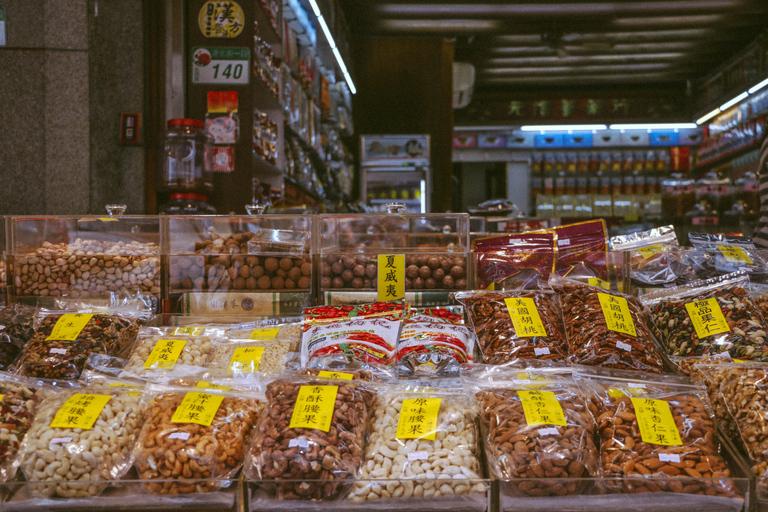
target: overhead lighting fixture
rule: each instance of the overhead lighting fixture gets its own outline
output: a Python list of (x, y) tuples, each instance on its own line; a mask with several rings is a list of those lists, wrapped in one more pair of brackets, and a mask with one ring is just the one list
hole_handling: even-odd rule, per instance
[(668, 130), (673, 129), (692, 129), (697, 128), (697, 123), (652, 123), (650, 124), (616, 124), (610, 125), (610, 130), (643, 130), (666, 129)]
[(356, 88), (340, 53), (337, 47), (334, 39), (318, 5), (316, 0), (309, 0), (312, 9), (325, 36), (341, 70), (352, 94), (356, 94)]
[(736, 104), (744, 99), (748, 97), (749, 93), (745, 92), (726, 102), (718, 108), (722, 111), (724, 111)]
[(539, 131), (543, 132), (550, 131), (581, 131), (604, 130), (608, 128), (608, 126), (604, 124), (589, 124), (585, 125), (538, 125), (522, 126), (521, 130), (526, 132), (533, 131)]
[(696, 122), (697, 125), (700, 125), (711, 119), (721, 112), (722, 111), (718, 108), (717, 108), (699, 119)]
[(749, 89), (748, 92), (749, 94), (753, 94), (759, 90), (767, 86), (768, 84), (768, 78)]

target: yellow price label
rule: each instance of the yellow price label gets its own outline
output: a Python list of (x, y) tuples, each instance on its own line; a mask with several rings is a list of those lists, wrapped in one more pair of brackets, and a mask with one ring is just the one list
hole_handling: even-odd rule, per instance
[(717, 248), (728, 262), (740, 263), (753, 264), (753, 260), (749, 256), (744, 249), (740, 247), (723, 245), (718, 245)]
[(684, 304), (697, 335), (700, 340), (712, 335), (729, 332), (731, 331), (727, 321), (724, 316), (716, 298), (712, 298)]
[(263, 341), (274, 340), (279, 332), (280, 328), (278, 327), (274, 327), (270, 328), (264, 328), (254, 329), (249, 336), (249, 339)]
[(299, 390), (289, 426), (289, 428), (308, 428), (321, 430), (327, 432), (329, 431), (335, 407), (335, 401), (338, 390), (338, 386), (326, 385), (302, 385)]
[(601, 288), (608, 290), (611, 290), (610, 283), (601, 279), (597, 278), (588, 278), (588, 284)]
[(644, 398), (631, 398), (635, 412), (636, 417), (643, 442), (659, 445), (672, 446), (677, 446), (682, 445), (682, 441), (669, 406), (668, 402), (663, 400)]
[(638, 248), (637, 251), (643, 258), (647, 260), (656, 254), (663, 252), (664, 248), (662, 244), (654, 244), (652, 245)]
[(79, 394), (73, 395), (60, 407), (50, 425), (53, 428), (57, 428), (90, 430), (93, 426), (106, 405), (112, 397), (111, 395)]
[(343, 380), (353, 380), (354, 375), (350, 373), (346, 373), (329, 371), (320, 371), (318, 374), (319, 377)]
[(65, 314), (60, 317), (54, 326), (51, 333), (46, 339), (46, 341), (51, 340), (75, 341), (83, 329), (92, 318), (93, 314), (79, 314)]
[(192, 423), (204, 426), (210, 426), (224, 398), (222, 395), (196, 392), (188, 392), (184, 397), (171, 418), (171, 422), (176, 423)]
[(177, 327), (172, 334), (177, 335), (196, 336), (203, 333), (205, 328), (200, 326), (189, 326), (185, 327)]
[(628, 305), (626, 298), (602, 293), (598, 293), (598, 297), (607, 327), (610, 330), (630, 335), (636, 337), (637, 333)]
[(378, 256), (378, 270), (377, 289), (379, 301), (389, 301), (401, 299), (405, 297), (405, 255), (385, 255), (383, 254)]
[(170, 369), (174, 367), (186, 343), (186, 340), (158, 340), (142, 368), (147, 369)]
[(438, 420), (438, 416), (441, 404), (441, 399), (437, 398), (422, 398), (418, 399), (404, 399), (400, 412), (396, 434), (396, 438), (401, 439), (423, 439), (433, 441), (436, 437)]
[(211, 390), (216, 390), (227, 391), (231, 390), (231, 387), (224, 385), (217, 384), (206, 381), (199, 381), (195, 387), (197, 388)]
[(505, 303), (516, 332), (517, 337), (524, 337), (547, 336), (547, 333), (533, 299), (520, 297), (518, 298), (505, 298)]
[(554, 392), (548, 391), (516, 391), (521, 401), (528, 426), (549, 425), (555, 425), (566, 426), (567, 424), (563, 410), (556, 397)]
[(265, 350), (265, 347), (238, 347), (235, 350), (230, 361), (227, 372), (228, 375), (234, 375), (236, 371), (242, 373), (255, 374), (258, 370), (262, 356)]

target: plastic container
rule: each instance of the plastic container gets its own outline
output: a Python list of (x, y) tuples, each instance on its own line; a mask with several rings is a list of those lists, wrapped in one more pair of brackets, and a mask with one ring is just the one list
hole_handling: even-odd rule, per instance
[(696, 201), (696, 195), (694, 189), (694, 180), (688, 178), (684, 178), (682, 174), (673, 174), (671, 177), (661, 180), (662, 196), (662, 217), (684, 217), (689, 210), (693, 207)]
[(167, 191), (194, 191), (203, 192), (212, 188), (213, 150), (213, 138), (206, 131), (204, 121), (193, 119), (174, 118), (167, 121), (167, 130), (163, 140), (163, 171), (158, 185), (160, 190)]
[(720, 178), (715, 172), (711, 172), (696, 182), (695, 191), (696, 201), (701, 203), (705, 202), (709, 205), (709, 209), (713, 210), (717, 214), (721, 214), (728, 210), (732, 207), (734, 198), (732, 194), (732, 187), (728, 178)]
[(736, 198), (744, 204), (744, 208), (743, 213), (748, 215), (755, 214), (759, 211), (760, 207), (759, 192), (759, 184), (754, 172), (747, 172), (740, 178), (734, 181)]

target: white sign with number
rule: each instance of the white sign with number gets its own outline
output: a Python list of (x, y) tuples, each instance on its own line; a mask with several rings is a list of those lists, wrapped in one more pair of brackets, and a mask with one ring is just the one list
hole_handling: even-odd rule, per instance
[(192, 84), (227, 84), (244, 85), (249, 83), (250, 69), (250, 52), (248, 48), (240, 47), (197, 47), (193, 49)]

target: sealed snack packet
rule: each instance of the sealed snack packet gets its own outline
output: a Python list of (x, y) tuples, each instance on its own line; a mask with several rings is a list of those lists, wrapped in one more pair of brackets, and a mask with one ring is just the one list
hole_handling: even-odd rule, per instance
[[(137, 337), (137, 343), (129, 355), (127, 363), (123, 369), (125, 373), (149, 379), (154, 374), (160, 374), (174, 369), (177, 364), (188, 366), (201, 366), (209, 361), (215, 348), (213, 339), (224, 334), (223, 327), (195, 327), (193, 331), (189, 331), (184, 328), (172, 327), (143, 327)], [(195, 334), (182, 334), (188, 331)]]
[(477, 409), (472, 407), (470, 399), (461, 388), (421, 390), (411, 386), (378, 386), (378, 395), (368, 430), (369, 437), (361, 467), (360, 479), (352, 489), (349, 500), (359, 502), (389, 499), (400, 501), (424, 499), (459, 501), (452, 497), (486, 492), (486, 485), (478, 481), (482, 478), (479, 458), (479, 441), (475, 426)]
[(405, 323), (427, 322), (430, 323), (443, 323), (459, 325), (464, 324), (464, 310), (463, 306), (438, 306), (440, 307), (420, 308), (411, 308), (410, 315), (405, 321)]
[(742, 236), (704, 233), (689, 233), (689, 240), (693, 249), (685, 253), (685, 263), (692, 269), (680, 280), (686, 282), (706, 279), (740, 271), (744, 271), (748, 273), (752, 282), (764, 282), (768, 277), (768, 264), (756, 249), (751, 238)]
[(668, 354), (672, 356), (695, 356), (727, 352), (732, 358), (762, 360), (768, 358), (768, 334), (764, 320), (754, 303), (749, 297), (745, 288), (750, 279), (742, 272), (698, 282), (682, 287), (653, 291), (641, 296), (641, 300), (650, 310), (650, 317), (660, 335)]
[(458, 376), (459, 368), (461, 364), (473, 361), (476, 341), (474, 330), (467, 326), (431, 322), (429, 323), (409, 323), (404, 325), (398, 342), (396, 359), (400, 376), (417, 377), (422, 376)]
[(365, 318), (382, 318), (390, 320), (403, 320), (408, 317), (410, 309), (410, 303), (403, 301), (394, 301), (390, 302), (377, 302), (368, 304), (312, 307), (304, 309), (304, 331), (315, 325), (333, 323), (348, 320), (357, 320)]
[(9, 371), (24, 347), (34, 334), (35, 330), (35, 309), (30, 307), (19, 304), (10, 304), (6, 308), (0, 309), (0, 371)]
[(293, 341), (284, 339), (242, 339), (227, 337), (222, 337), (215, 340), (216, 347), (210, 360), (209, 367), (217, 375), (240, 379), (282, 374), (286, 365), (286, 360), (293, 347)]
[(587, 484), (587, 478), (596, 476), (598, 467), (597, 452), (593, 441), (594, 423), (578, 385), (572, 378), (570, 368), (552, 366), (549, 362), (532, 361), (523, 366), (492, 366), (476, 365), (461, 374), (464, 387), (474, 394), (480, 407), (480, 416), (484, 426), (486, 454), (493, 473), (496, 477), (507, 481), (515, 491), (524, 496), (559, 496), (580, 494)]
[(549, 291), (533, 291), (482, 292), (458, 292), (454, 298), (465, 306), (471, 323), (476, 332), (481, 352), (485, 361), (490, 364), (504, 364), (517, 359), (564, 359), (567, 355), (567, 345), (562, 323), (559, 296)]
[(527, 233), (478, 239), (473, 242), (473, 250), (475, 254), (476, 286), (481, 289), (495, 290), (516, 289), (534, 289), (541, 284), (546, 284), (554, 268), (555, 258), (555, 235), (551, 233)]
[(683, 261), (683, 252), (680, 248), (673, 225), (656, 228), (646, 231), (612, 237), (611, 244), (613, 251), (628, 251), (630, 259), (630, 274), (633, 281), (644, 285), (657, 286), (675, 282), (686, 271), (687, 267)]
[(238, 339), (249, 339), (257, 341), (265, 341), (276, 340), (282, 342), (289, 342), (290, 350), (297, 352), (301, 336), (302, 328), (302, 322), (301, 318), (297, 317), (289, 321), (281, 321), (276, 323), (267, 321), (245, 323), (236, 325), (229, 328), (226, 333), (229, 338)]
[(604, 280), (609, 280), (608, 270), (598, 253), (608, 252), (608, 242), (606, 225), (604, 220), (600, 219), (556, 227), (545, 231), (554, 232), (556, 239), (556, 251), (555, 274), (559, 276), (568, 276), (572, 278), (587, 278), (592, 277)]

